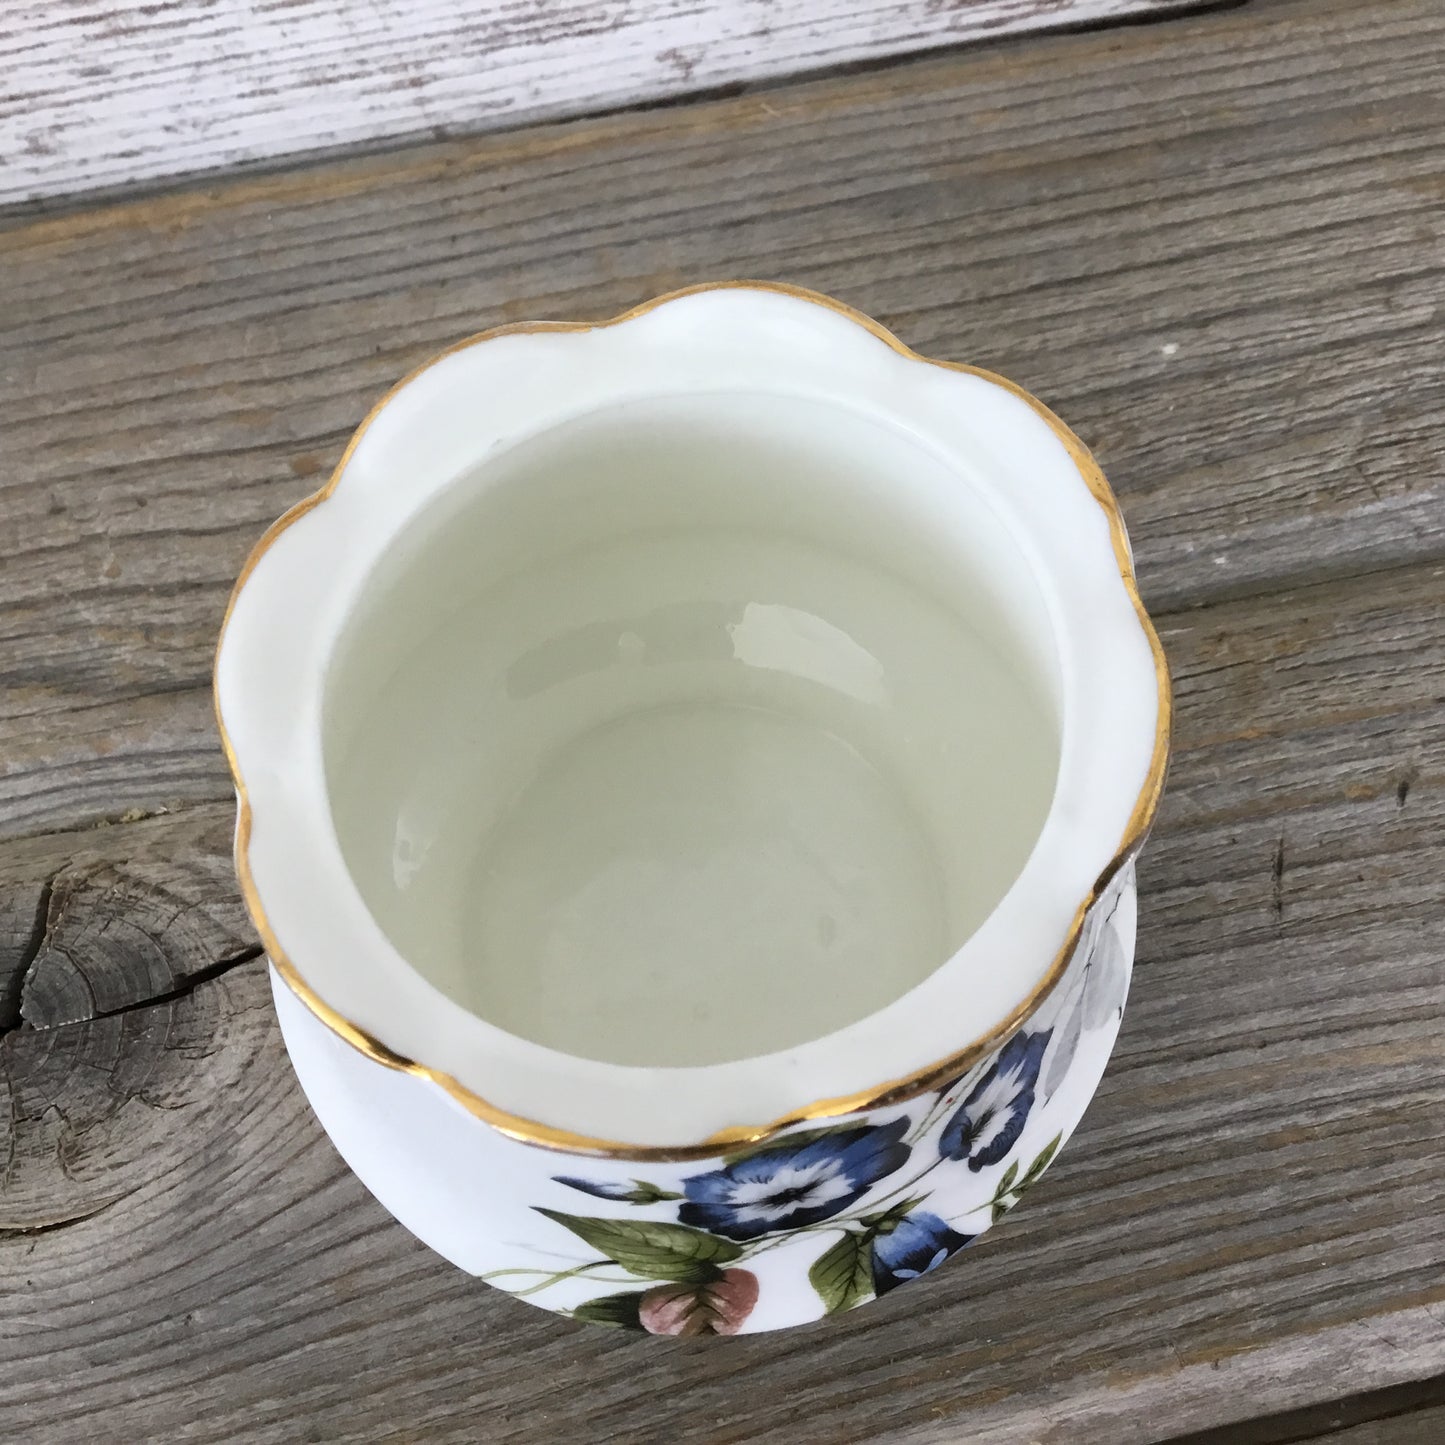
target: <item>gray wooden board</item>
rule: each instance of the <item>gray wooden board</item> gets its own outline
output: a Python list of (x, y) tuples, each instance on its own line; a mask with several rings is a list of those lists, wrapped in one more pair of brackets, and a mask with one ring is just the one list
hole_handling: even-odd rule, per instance
[(1027, 1206), (939, 1277), (824, 1327), (701, 1348), (615, 1336), (543, 1315), (452, 1272), (391, 1223), (338, 1162), (291, 1081), (235, 893), (224, 884), (231, 809), (213, 804), (143, 821), (10, 842), (0, 848), (0, 892), (24, 919), (48, 885), (46, 924), (0, 967), (30, 959), (19, 1001), (25, 1023), (0, 1040), (12, 1127), (0, 1243), (3, 1418), (39, 1438), (304, 1438), (567, 1439), (812, 1441), (1002, 1439), (1141, 1441), (1445, 1369), (1445, 1076), (1442, 1072), (1445, 774), (1435, 740), (1445, 719), (1445, 566), (1420, 565), (1175, 613), (1163, 619), (1180, 693), (1179, 751), (1165, 810), (1144, 866), (1139, 970), (1117, 1056), (1081, 1133)]
[(0, 201), (48, 195), (410, 137), (430, 138), (668, 98), (1026, 30), (1166, 14), (1201, 0), (795, 0), (783, 7), (766, 0), (485, 0), (464, 6), (440, 0), (265, 0), (107, 0), (102, 4), (56, 6), (49, 0), (7, 0), (0, 36), (0, 70), (8, 79), (0, 104)]
[(1437, 440), (1445, 393), (1438, 310), (1445, 274), (1442, 234), (1445, 12), (1428, 0), (1282, 2), (1135, 29), (1042, 39), (751, 97), (417, 150), (12, 225), (0, 234), (0, 638), (9, 685), (0, 699), (0, 832), (31, 832), (226, 794), (207, 692), (212, 645), (231, 580), (263, 525), (320, 481), (371, 402), (409, 368), (460, 335), (520, 316), (599, 318), (677, 284), (749, 273), (817, 286), (880, 316), (920, 350), (1000, 369), (1051, 402), (1095, 448), (1125, 501), (1149, 603), (1158, 609), (1438, 554), (1445, 531), (1445, 486)]
[(1335, 1445), (1438, 1445), (1445, 1440), (1445, 1405), (1374, 1421), (1363, 1422), (1332, 1433), (1327, 1438)]
[(1445, 1438), (1445, 1375), (1350, 1396), (1284, 1414), (1258, 1417), (1247, 1422), (1176, 1437), (1169, 1445), (1307, 1445), (1329, 1439), (1335, 1445), (1436, 1445)]
[(1406, 1416), (1399, 1416), (1376, 1422), (1366, 1422), (1335, 1433), (1329, 1438), (1337, 1445), (1439, 1445), (1445, 1438), (1445, 1406)]
[[(1438, 73), (1445, 19), (1429, 0), (1285, 4), (1260, 23), (1241, 11), (1141, 30), (1037, 41), (852, 79), (737, 100), (424, 150), (15, 225), (0, 235), (5, 405), (0, 591), (5, 840), (0, 853), (0, 1430), (21, 1439), (965, 1440), (1145, 1442), (1445, 1372), (1445, 966), (1445, 687), (1441, 413)], [(321, 476), (372, 396), (441, 341), (515, 315), (603, 315), (667, 285), (742, 271), (828, 288), (882, 316), (922, 349), (993, 365), (1046, 395), (1097, 447), (1121, 490), (1179, 690), (1179, 747), (1164, 810), (1142, 869), (1139, 969), (1117, 1056), (1081, 1132), (1025, 1208), (939, 1276), (846, 1318), (781, 1336), (701, 1344), (620, 1337), (531, 1311), (448, 1269), (391, 1223), (338, 1161), (292, 1083), (227, 863), (232, 816), (207, 710), (208, 656), (229, 580), (260, 526)]]

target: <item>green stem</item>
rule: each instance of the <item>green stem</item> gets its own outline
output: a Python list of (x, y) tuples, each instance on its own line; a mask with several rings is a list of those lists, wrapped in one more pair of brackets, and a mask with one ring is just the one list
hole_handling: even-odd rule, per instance
[[(866, 1213), (873, 1214), (893, 1200), (907, 1194), (923, 1179), (945, 1161), (941, 1155), (919, 1173), (903, 1184), (898, 1186), (879, 1198), (869, 1202)], [(842, 1222), (856, 1222), (858, 1216), (844, 1216), (842, 1220), (829, 1221), (835, 1224)]]
[[(507, 1292), (515, 1298), (525, 1298), (553, 1285), (573, 1273), (572, 1271), (524, 1289)], [(617, 1277), (594, 1275), (589, 1278), (597, 1283), (639, 1286), (639, 1281), (633, 1276)], [(646, 1281), (639, 1287), (646, 1288)]]
[(949, 1105), (949, 1090), (944, 1090), (909, 1134), (908, 1142), (915, 1143), (924, 1136)]
[[(488, 1282), (503, 1276), (543, 1274), (548, 1277), (523, 1290), (507, 1291), (515, 1297), (523, 1298), (549, 1287), (565, 1279), (584, 1274), (601, 1268), (614, 1267), (615, 1261), (602, 1260), (576, 1266), (563, 1271), (551, 1272), (535, 1268), (519, 1267), (495, 1270), (480, 1275), (481, 1280)], [(609, 1283), (633, 1283), (631, 1279), (601, 1281)]]
[(744, 1262), (756, 1255), (790, 1242), (796, 1235), (806, 1232), (818, 1232), (838, 1229), (843, 1225), (852, 1221), (848, 1215), (794, 1228), (767, 1238), (755, 1248), (749, 1248), (744, 1258)]

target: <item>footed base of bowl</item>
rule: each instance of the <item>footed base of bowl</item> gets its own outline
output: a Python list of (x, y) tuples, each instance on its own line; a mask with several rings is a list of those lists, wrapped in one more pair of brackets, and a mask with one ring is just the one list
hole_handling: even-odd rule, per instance
[(582, 1155), (514, 1141), (475, 1117), (430, 1081), (382, 1065), (348, 1045), (313, 1014), (273, 969), (273, 993), (287, 1051), (312, 1108), (344, 1159), (381, 1204), (418, 1238), (456, 1265), (529, 1302), (583, 1320), (663, 1334), (734, 1334), (793, 1326), (864, 1303), (928, 1273), (995, 1223), (1035, 1184), (1080, 1120), (1101, 1078), (1119, 1029), (1134, 953), (1136, 905), (1132, 866), (1123, 869), (1093, 908), (1066, 974), (1031, 1018), (1004, 1045), (948, 1087), (887, 1108), (822, 1120), (743, 1150), (692, 1162), (652, 1162)]

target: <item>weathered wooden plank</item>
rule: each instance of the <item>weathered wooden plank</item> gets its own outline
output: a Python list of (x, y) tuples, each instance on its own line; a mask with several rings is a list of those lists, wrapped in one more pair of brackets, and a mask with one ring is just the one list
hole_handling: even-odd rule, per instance
[(14, 1004), (0, 1019), (0, 1112), (9, 1122), (0, 1131), (0, 1229), (49, 1229), (97, 1214), (152, 1178), (155, 1161), (176, 1144), (170, 1111), (187, 1109), (199, 1090), (209, 1094), (230, 1086), (249, 1041), (271, 1028), (263, 998), (251, 989), (252, 1016), (238, 1034), (233, 1016), (242, 1005), (222, 976), (259, 954), (234, 884), (229, 852), (233, 824), (223, 808), (168, 819), (163, 833), (120, 827), (13, 844), (0, 857), (0, 919), (15, 918), (20, 926), (0, 932), (0, 992)]
[[(1355, 1394), (1329, 1403), (1200, 1432), (1172, 1441), (1169, 1445), (1312, 1445), (1325, 1440), (1346, 1445), (1432, 1445), (1445, 1437), (1445, 1376)], [(1390, 1338), (1398, 1343), (1399, 1335), (1392, 1327)], [(1353, 1374), (1345, 1361), (1346, 1378)]]
[[(1227, 1395), (1240, 1416), (1287, 1398), (1308, 1399), (1326, 1377), (1333, 1385), (1382, 1384), (1384, 1390), (1406, 1387), (1384, 1385), (1385, 1381), (1408, 1380), (1412, 1371), (1432, 1369), (1439, 1356), (1439, 1338), (1444, 1314), (1438, 1304), (1405, 1309), (1384, 1319), (1372, 1316), (1323, 1327), (1286, 1344), (1201, 1362), (1181, 1361), (1176, 1369), (1132, 1381), (1129, 1390), (1119, 1391), (1119, 1370), (1096, 1377), (1090, 1390), (1044, 1390), (1022, 1429), (1006, 1405), (986, 1405), (965, 1415), (960, 1423), (969, 1441), (1104, 1445), (1117, 1441), (1167, 1441), (1167, 1445), (1311, 1445), (1342, 1440), (1359, 1445), (1436, 1445), (1437, 1436), (1389, 1432), (1394, 1429), (1408, 1430), (1407, 1418), (1362, 1423), (1362, 1440), (1349, 1431), (1301, 1432), (1290, 1429), (1289, 1420), (1322, 1416), (1316, 1409), (1275, 1417), (1283, 1431), (1259, 1435), (1253, 1419), (1183, 1436), (1175, 1434), (1180, 1422), (1209, 1417)], [(886, 1437), (891, 1445), (950, 1445), (959, 1437), (931, 1424), (916, 1431)], [(1388, 1357), (1378, 1350), (1383, 1330), (1392, 1348)]]
[(732, 273), (779, 277), (833, 292), (891, 323), (920, 350), (995, 367), (1044, 396), (1093, 444), (1124, 498), (1150, 605), (1165, 608), (1440, 554), (1445, 538), (1445, 376), (1436, 315), (1445, 269), (1440, 220), (1445, 14), (1427, 0), (1330, 1), (1193, 17), (1163, 26), (1043, 39), (755, 96), (416, 150), (20, 224), (0, 233), (0, 665), (0, 834), (34, 831), (226, 796), (206, 695), (212, 645), (231, 579), (265, 523), (318, 483), (377, 394), (442, 343), (499, 320), (606, 315), (671, 286)]
[(1168, 14), (1209, 0), (819, 0), (779, 7), (768, 0), (644, 0), (634, 3), (540, 0), (460, 6), (440, 0), (375, 0), (361, 9), (345, 0), (112, 0), (106, 4), (57, 7), (46, 0), (11, 0), (0, 36), (0, 68), (10, 80), (0, 109), (0, 204), (400, 138), (431, 138), (601, 110), (1035, 29)]
[(1332, 1433), (1327, 1437), (1336, 1445), (1438, 1445), (1445, 1436), (1445, 1405), (1362, 1423)]
[[(119, 1015), (9, 1032), (0, 1042), (4, 1078), (26, 1099), (27, 1177), (8, 1220), (54, 1227), (0, 1236), (0, 1277), (27, 1283), (0, 1296), (0, 1416), (25, 1439), (128, 1438), (292, 1440), (303, 1427), (319, 1438), (545, 1440), (853, 1442), (1038, 1441), (1130, 1445), (1445, 1371), (1445, 1069), (1445, 972), (1438, 943), (1445, 920), (1445, 766), (1434, 743), (1445, 720), (1445, 566), (1425, 565), (1204, 606), (1164, 619), (1178, 686), (1179, 748), (1165, 809), (1142, 871), (1140, 962), (1118, 1054), (1081, 1133), (1025, 1209), (935, 1278), (823, 1327), (709, 1348), (621, 1338), (536, 1313), (449, 1270), (393, 1226), (337, 1161), (291, 1084), (254, 960), (156, 1005), (192, 1067), (161, 1054), (154, 1066), (166, 1109), (141, 1133), (133, 1099), (93, 1123), (74, 1154), (49, 1159), (63, 1208), (47, 1214), (43, 1091), (87, 1105), (95, 1057), (151, 1061), (158, 1028), (138, 991)], [(0, 844), (0, 887), (65, 886), (83, 912), (60, 923), (71, 939), (107, 939), (83, 914), (107, 908), (88, 880), (127, 873), (126, 909), (145, 910), (149, 878), (205, 941), (192, 956), (224, 958), (245, 930), (223, 886), (230, 809), (211, 804), (172, 817)], [(110, 1043), (117, 1019), (130, 1020), (136, 1042)], [(34, 955), (63, 953), (67, 938), (45, 936)], [(59, 1184), (66, 1167), (87, 1185)]]

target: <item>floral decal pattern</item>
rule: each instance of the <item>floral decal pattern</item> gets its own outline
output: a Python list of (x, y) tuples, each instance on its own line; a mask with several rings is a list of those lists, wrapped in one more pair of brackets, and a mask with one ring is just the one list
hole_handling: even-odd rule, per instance
[(1052, 1036), (1052, 1030), (1018, 1033), (1004, 1046), (944, 1128), (939, 1143), (939, 1152), (947, 1158), (966, 1162), (974, 1173), (1005, 1158), (1017, 1141), (1034, 1105), (1040, 1065)]
[(1079, 1049), (1091, 1034), (1101, 1035), (1106, 1051), (1122, 1011), (1130, 970), (1125, 947), (1111, 924), (1127, 875), (1095, 905), (1065, 977), (1026, 1027), (952, 1086), (902, 1106), (788, 1134), (723, 1156), (714, 1167), (671, 1166), (664, 1181), (556, 1175), (555, 1183), (625, 1211), (604, 1216), (533, 1206), (558, 1227), (559, 1255), (569, 1235), (593, 1253), (561, 1268), (498, 1269), (483, 1277), (511, 1288), (515, 1276), (532, 1277), (511, 1292), (524, 1297), (556, 1289), (565, 1281), (611, 1287), (565, 1311), (576, 1319), (670, 1336), (732, 1335), (746, 1328), (766, 1289), (808, 1290), (816, 1313), (838, 1313), (929, 1273), (985, 1232), (1038, 1181), (1081, 1114), (1098, 1072), (1074, 1089), (1064, 1088)]
[(900, 1142), (909, 1122), (902, 1117), (880, 1127), (857, 1126), (822, 1131), (816, 1136), (791, 1136), (781, 1143), (743, 1155), (721, 1169), (690, 1177), (685, 1183), (686, 1202), (677, 1211), (682, 1222), (744, 1242), (766, 1234), (810, 1226), (843, 1212), (879, 1181), (898, 1171), (909, 1158), (909, 1146)]
[(958, 1250), (971, 1243), (976, 1236), (960, 1234), (938, 1216), (928, 1211), (918, 1210), (905, 1215), (890, 1230), (877, 1234), (872, 1243), (872, 1288), (880, 1296), (898, 1285), (929, 1272)]

